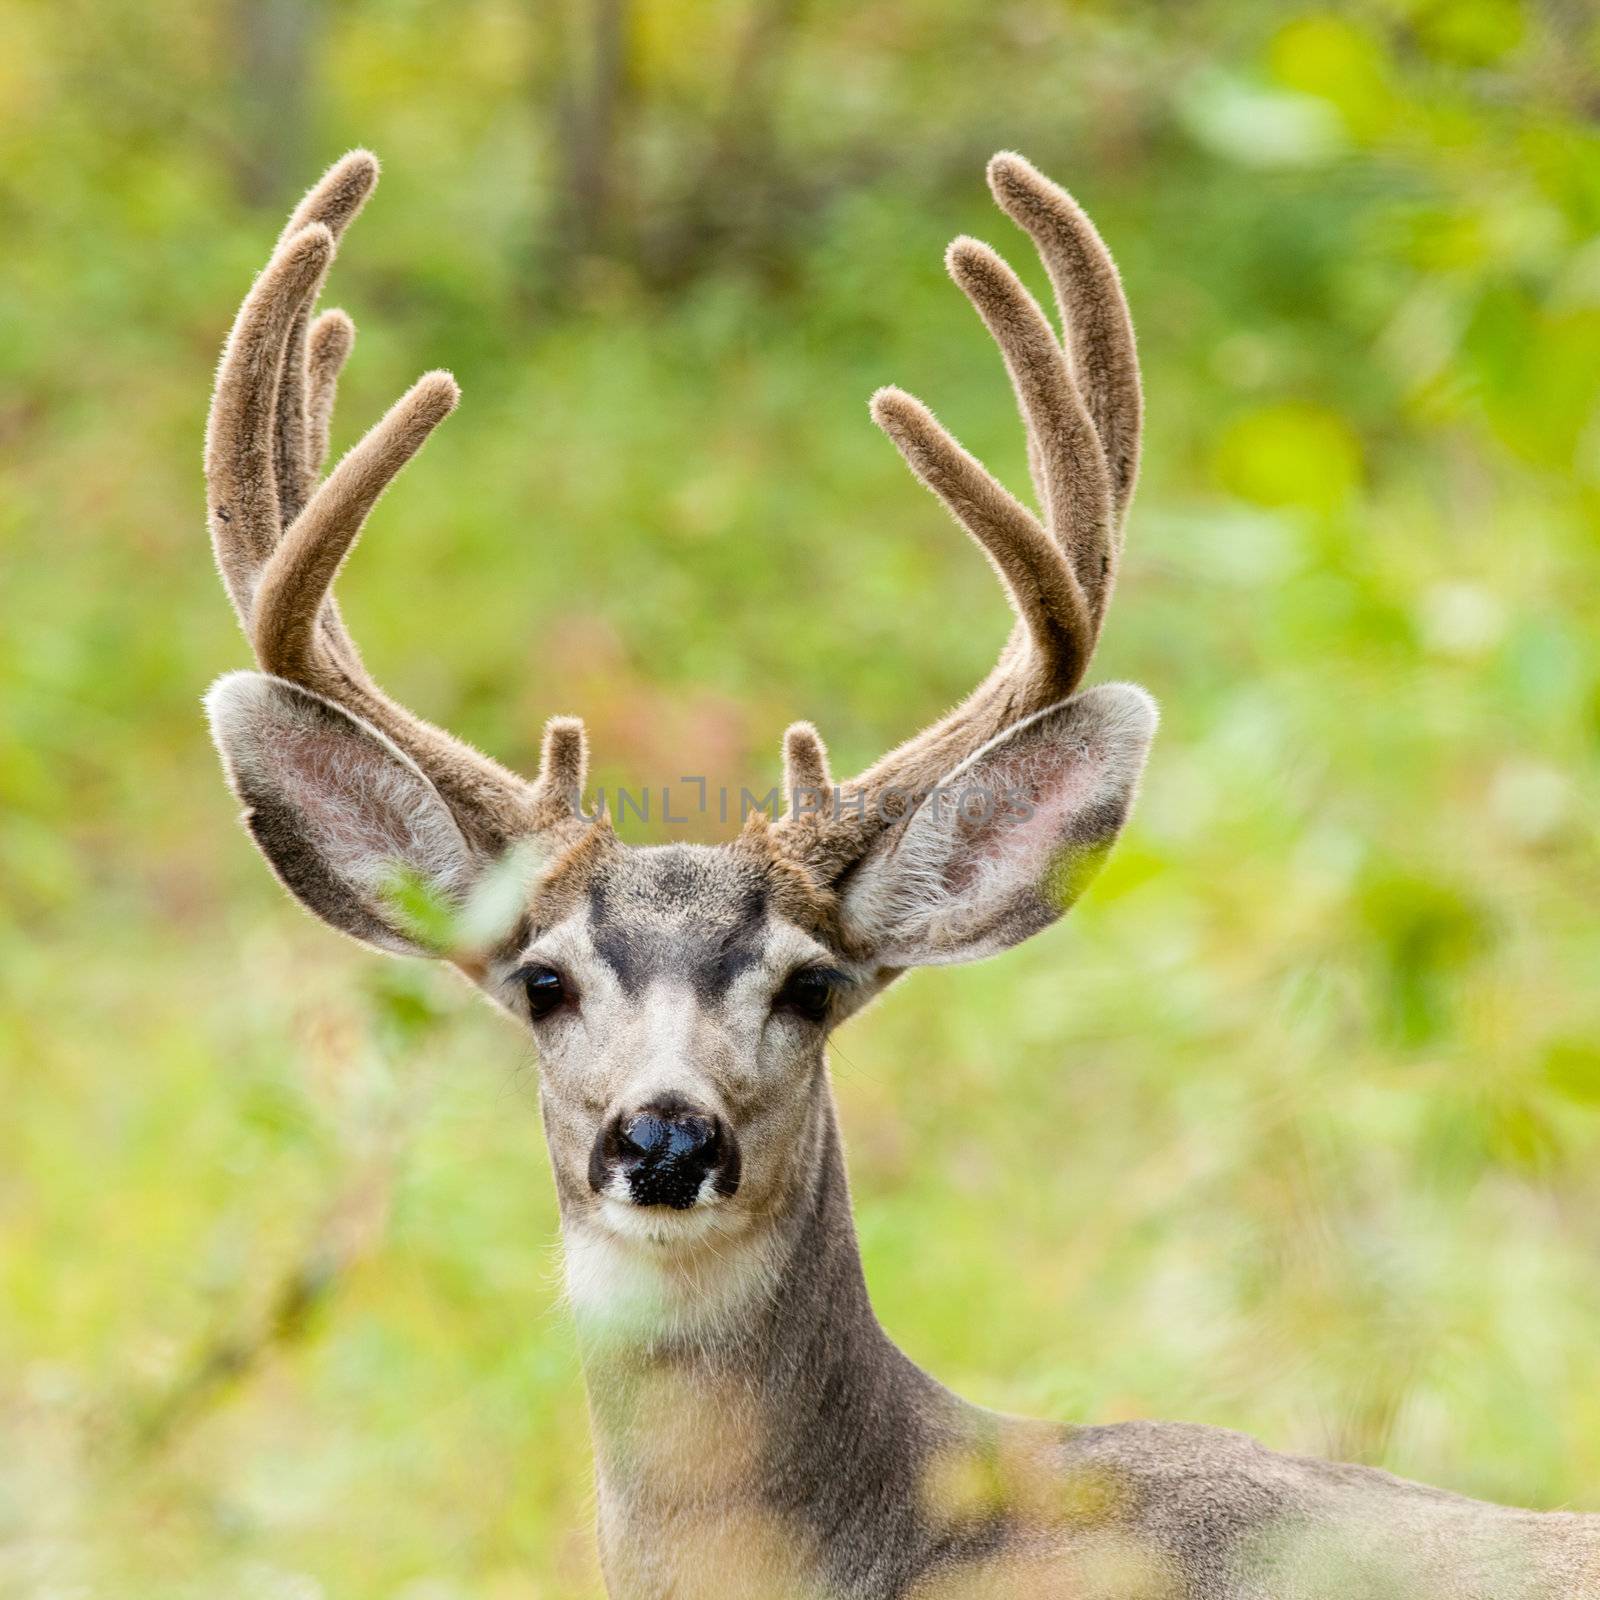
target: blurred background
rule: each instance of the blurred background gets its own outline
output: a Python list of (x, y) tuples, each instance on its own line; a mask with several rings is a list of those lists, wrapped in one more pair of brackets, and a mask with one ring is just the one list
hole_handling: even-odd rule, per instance
[(1354, 0), (1348, 4), (1117, 0), (2, 0), (0, 38), (0, 1595), (496, 1600), (597, 1595), (588, 1442), (527, 1042), (445, 974), (365, 953), (312, 923), (278, 891), (238, 828), (198, 711), (208, 681), (248, 660), (207, 551), (199, 451), (211, 372), (232, 313), (298, 193), (350, 145), (374, 147), (388, 170), (330, 285), (362, 330), (335, 424), (342, 449), (425, 367), (451, 365), (466, 401), (376, 514), (339, 593), (376, 673), (409, 704), (528, 770), (546, 714), (587, 717), (604, 782), (773, 783), (783, 725), (813, 715), (850, 771), (961, 695), (991, 661), (1007, 622), (994, 579), (865, 415), (875, 385), (909, 386), (1014, 486), (1027, 484), (1023, 441), (997, 355), (940, 264), (955, 232), (991, 238), (1041, 290), (1036, 261), (984, 193), (984, 158), (1015, 146), (1077, 192), (1119, 257), (1139, 330), (1149, 399), (1147, 464), (1098, 674), (1148, 684), (1166, 713), (1138, 817), (1097, 887), (1061, 927), (990, 966), (913, 976), (841, 1034), (834, 1054), (869, 1278), (887, 1328), (944, 1381), (991, 1406), (1078, 1419), (1192, 1418), (1517, 1503), (1600, 1508), (1600, 148), (1600, 20), (1586, 0)]

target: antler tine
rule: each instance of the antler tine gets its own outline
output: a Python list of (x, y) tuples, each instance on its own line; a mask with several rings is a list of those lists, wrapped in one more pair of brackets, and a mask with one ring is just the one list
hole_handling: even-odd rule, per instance
[(1002, 352), (1036, 461), (1047, 526), (1066, 557), (1085, 599), (1089, 635), (1077, 676), (1086, 667), (1109, 579), (1111, 540), (1110, 482), (1096, 431), (1043, 311), (1009, 266), (988, 246), (964, 236), (949, 246), (946, 263), (953, 279), (968, 297)]
[(350, 318), (341, 310), (331, 309), (320, 314), (309, 330), (306, 373), (306, 460), (311, 478), (318, 477), (326, 463), (329, 448), (332, 414), (336, 398), (338, 379), (354, 345), (356, 329)]
[(1134, 329), (1116, 265), (1090, 219), (1067, 192), (1014, 152), (1001, 152), (991, 159), (986, 176), (997, 204), (1032, 238), (1050, 277), (1067, 338), (1074, 378), (1081, 386), (1107, 462), (1117, 527), (1124, 522), (1137, 477), (1143, 408)]
[[(817, 729), (808, 721), (799, 721), (787, 728), (784, 739), (784, 780), (783, 795), (791, 817), (808, 814), (821, 814), (832, 784), (826, 747)], [(815, 797), (815, 803), (802, 806), (801, 796)]]
[[(332, 394), (327, 393), (320, 451), (316, 446), (318, 393), (313, 392), (310, 352), (310, 314), (320, 282), (299, 308), (289, 330), (277, 392), (274, 445), (283, 523), (291, 523), (311, 496), (326, 450), (326, 422), (331, 414)], [(337, 161), (298, 205), (280, 236), (280, 245), (308, 226), (320, 224), (328, 229), (336, 246), (375, 188), (381, 171), (376, 157), (369, 151), (356, 149)], [(343, 317), (348, 336), (330, 375), (335, 379), (353, 340), (354, 327)], [(317, 389), (326, 376), (329, 332), (325, 331)]]
[(292, 215), (271, 261), (245, 300), (224, 351), (208, 424), (206, 459), (213, 539), (219, 567), (263, 669), (321, 694), (380, 728), (430, 776), (470, 838), (491, 849), (533, 826), (535, 788), (471, 747), (412, 714), (382, 692), (366, 672), (328, 591), (377, 498), (460, 398), (448, 373), (427, 373), (351, 450), (320, 488), (312, 489), (326, 453), (331, 412), (339, 374), (353, 344), (354, 327), (342, 312), (330, 311), (311, 322), (311, 309), (331, 261), (338, 236), (361, 208), (378, 178), (376, 158), (360, 150), (336, 163)]
[(538, 777), (533, 787), (532, 804), (537, 825), (550, 828), (572, 818), (577, 812), (587, 779), (588, 753), (586, 730), (581, 720), (570, 717), (553, 717), (547, 722), (542, 743)]
[(333, 237), (325, 225), (315, 224), (300, 231), (280, 247), (244, 301), (224, 349), (208, 421), (205, 457), (213, 544), (218, 564), (237, 611), (247, 628), (257, 573), (276, 545), (282, 529), (279, 488), (274, 461), (274, 411), (284, 348), (294, 319), (322, 279), (333, 252)]
[(302, 683), (318, 673), (315, 658), (316, 630), (324, 599), (373, 506), (394, 477), (459, 401), (459, 388), (449, 373), (435, 372), (423, 376), (340, 462), (285, 534), (260, 576), (251, 619), (252, 641), (262, 670)]
[(925, 406), (905, 392), (887, 387), (872, 397), (872, 417), (897, 446), (910, 468), (942, 501), (990, 559), (1030, 637), (1042, 667), (1069, 692), (1088, 660), (1088, 622), (1082, 592), (1060, 551), (1033, 515), (943, 428)]
[[(341, 235), (376, 185), (379, 167), (371, 153), (357, 149), (335, 163), (298, 206), (281, 235), (273, 257), (242, 306), (224, 350), (207, 430), (206, 472), (213, 490), (211, 513), (216, 557), (246, 626), (256, 574), (308, 496), (321, 457), (314, 460), (307, 404), (309, 314)], [(317, 400), (331, 407), (331, 382), (349, 349), (354, 330), (341, 313), (331, 313), (317, 350)]]

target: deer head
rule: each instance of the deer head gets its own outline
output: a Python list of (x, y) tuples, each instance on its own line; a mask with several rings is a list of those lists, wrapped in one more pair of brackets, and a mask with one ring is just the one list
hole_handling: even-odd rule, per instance
[[(857, 776), (835, 784), (817, 730), (800, 722), (784, 738), (786, 814), (774, 823), (759, 815), (727, 845), (630, 848), (579, 808), (587, 751), (579, 722), (549, 722), (538, 775), (530, 782), (401, 707), (374, 683), (342, 621), (331, 587), (375, 500), (459, 399), (448, 373), (426, 374), (319, 484), (336, 382), (355, 330), (340, 311), (311, 314), (340, 238), (376, 184), (377, 161), (360, 151), (338, 162), (300, 205), (238, 315), (221, 362), (206, 441), (210, 526), (219, 568), (262, 670), (224, 676), (206, 700), (214, 737), (253, 838), (287, 890), (332, 927), (390, 953), (445, 956), (533, 1032), (538, 1048), (542, 1107), (568, 1238), (598, 1237), (649, 1253), (754, 1236), (798, 1201), (831, 1125), (823, 1046), (828, 1032), (908, 967), (984, 958), (1038, 932), (1064, 912), (1125, 824), (1155, 724), (1154, 705), (1139, 688), (1113, 684), (1078, 693), (1109, 603), (1138, 456), (1141, 408), (1133, 334), (1114, 264), (1082, 210), (1016, 154), (995, 156), (987, 173), (996, 202), (1036, 243), (1054, 287), (1066, 342), (1001, 257), (971, 238), (951, 244), (947, 265), (1001, 349), (1026, 427), (1038, 514), (1017, 500), (910, 395), (886, 388), (872, 398), (872, 416), (993, 564), (1018, 618), (993, 670), (962, 704)], [(511, 914), (491, 936), (442, 950), (398, 912), (390, 889), (399, 872), (448, 906), (461, 906), (508, 858), (531, 863)]]

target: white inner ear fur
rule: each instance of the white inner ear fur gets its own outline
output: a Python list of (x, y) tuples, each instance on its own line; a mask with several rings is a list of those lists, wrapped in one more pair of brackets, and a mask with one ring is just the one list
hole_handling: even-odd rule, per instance
[(205, 699), (213, 734), (238, 792), (247, 804), (270, 794), (293, 812), (305, 842), (330, 871), (376, 905), (399, 867), (414, 871), (439, 893), (454, 899), (465, 892), (474, 870), (472, 853), (444, 802), (418, 767), (382, 733), (307, 690), (260, 673), (240, 672), (219, 679)]
[(887, 965), (914, 965), (970, 960), (1007, 948), (1056, 919), (1080, 892), (1127, 818), (1158, 719), (1153, 700), (1135, 685), (1098, 686), (1007, 731), (950, 773), (903, 827), (858, 871), (845, 896), (845, 916)]

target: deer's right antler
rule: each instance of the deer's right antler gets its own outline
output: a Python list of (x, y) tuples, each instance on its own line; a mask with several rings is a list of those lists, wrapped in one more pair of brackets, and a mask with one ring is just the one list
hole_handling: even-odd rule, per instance
[(424, 374), (319, 485), (339, 372), (353, 344), (354, 326), (340, 310), (310, 316), (342, 233), (364, 205), (379, 177), (377, 158), (357, 150), (336, 163), (295, 209), (275, 253), (244, 301), (224, 350), (209, 416), (205, 456), (211, 534), (220, 572), (263, 670), (313, 691), (381, 730), (422, 769), (449, 805), (468, 838), (489, 851), (570, 814), (570, 796), (582, 789), (585, 749), (581, 724), (558, 718), (547, 729), (539, 782), (532, 785), (464, 742), (414, 715), (382, 692), (367, 671), (329, 591), (377, 498), (456, 404), (460, 393), (448, 372)]
[[(1020, 502), (950, 435), (923, 404), (897, 388), (884, 388), (872, 397), (871, 412), (910, 466), (982, 548), (1001, 578), (1019, 619), (992, 672), (960, 706), (841, 787), (839, 804), (786, 817), (776, 830), (785, 847), (826, 884), (841, 880), (877, 836), (976, 750), (1026, 718), (1067, 698), (1080, 683), (1095, 647), (1113, 586), (1123, 523), (1136, 478), (1142, 408), (1133, 328), (1115, 266), (1092, 224), (1073, 199), (1015, 153), (1001, 153), (989, 162), (988, 181), (998, 205), (1032, 237), (1051, 279), (1067, 340), (1063, 348), (1036, 300), (997, 253), (975, 239), (960, 237), (948, 248), (947, 266), (1001, 349), (1027, 431), (1029, 460), (1043, 520)], [(790, 793), (829, 787), (825, 751), (813, 726), (803, 722), (790, 729), (785, 742), (786, 787)]]

